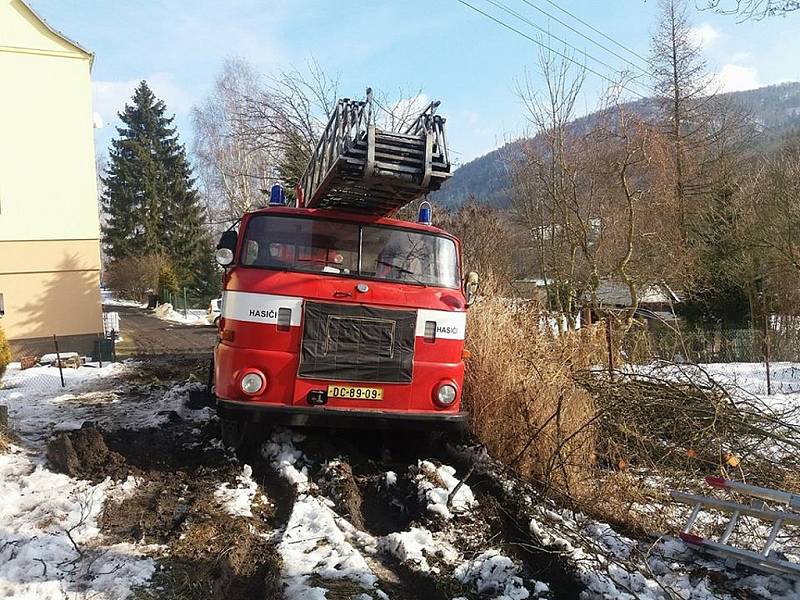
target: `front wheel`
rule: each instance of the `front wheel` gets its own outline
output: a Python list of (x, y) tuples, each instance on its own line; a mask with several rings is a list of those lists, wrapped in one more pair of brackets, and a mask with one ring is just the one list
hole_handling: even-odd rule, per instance
[(221, 419), (221, 438), (224, 445), (238, 451), (247, 447), (252, 436), (248, 434), (251, 427), (247, 421), (235, 419)]

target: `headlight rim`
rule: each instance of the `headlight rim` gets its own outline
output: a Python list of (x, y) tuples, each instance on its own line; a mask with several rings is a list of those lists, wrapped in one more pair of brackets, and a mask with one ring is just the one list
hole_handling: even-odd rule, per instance
[[(458, 398), (459, 388), (455, 381), (449, 379), (441, 381), (434, 387), (433, 394), (433, 399), (434, 403), (437, 407), (445, 409), (450, 408), (453, 406)], [(445, 402), (441, 400), (440, 395), (441, 390), (445, 388), (451, 388), (453, 392), (452, 400)]]
[[(239, 378), (239, 390), (244, 394), (251, 397), (260, 395), (266, 390), (267, 384), (267, 379), (266, 375), (257, 369), (254, 368), (243, 371)], [(245, 380), (251, 376), (257, 377), (260, 381), (260, 386), (254, 391), (245, 390)]]

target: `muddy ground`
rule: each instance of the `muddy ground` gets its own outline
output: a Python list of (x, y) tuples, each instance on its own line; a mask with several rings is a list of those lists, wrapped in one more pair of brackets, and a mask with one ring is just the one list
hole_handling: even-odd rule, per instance
[[(260, 445), (252, 445), (238, 453), (222, 447), (215, 419), (203, 424), (185, 420), (175, 411), (158, 427), (137, 430), (104, 428), (87, 421), (81, 429), (57, 434), (47, 446), (51, 467), (73, 476), (92, 480), (137, 478), (138, 483), (129, 498), (106, 504), (99, 524), (109, 541), (160, 545), (159, 568), (150, 586), (135, 593), (137, 599), (276, 599), (284, 597), (281, 558), (276, 546), (292, 512), (297, 492), (259, 451)], [(577, 598), (583, 586), (557, 554), (540, 549), (528, 530), (524, 505), (511, 498), (502, 484), (488, 476), (471, 473), (468, 462), (452, 453), (443, 438), (386, 432), (303, 430), (296, 447), (312, 459), (307, 467), (312, 493), (327, 500), (335, 512), (357, 529), (377, 538), (418, 526), (444, 533), (464, 556), (478, 555), (488, 547), (497, 548), (521, 566), (521, 580), (545, 582), (551, 591), (538, 597)], [(387, 553), (373, 552), (364, 555), (377, 580), (374, 594), (349, 578), (312, 576), (310, 584), (327, 589), (326, 599), (374, 598), (447, 600), (458, 597), (471, 599), (496, 597), (454, 579), (447, 568), (425, 572)], [(457, 467), (457, 478), (470, 473), (467, 481), (478, 501), (477, 509), (444, 522), (426, 511), (414, 479), (422, 459), (437, 465), (447, 463)], [(123, 393), (143, 402), (185, 379), (203, 381), (207, 374), (207, 358), (201, 357), (149, 358), (127, 376)], [(227, 515), (214, 496), (222, 483), (234, 484), (244, 465), (250, 465), (257, 488), (250, 517)], [(196, 410), (212, 403), (202, 392), (192, 392), (186, 402)], [(397, 473), (397, 482), (389, 488), (384, 482), (389, 471)], [(265, 430), (261, 433), (265, 440), (273, 433)]]

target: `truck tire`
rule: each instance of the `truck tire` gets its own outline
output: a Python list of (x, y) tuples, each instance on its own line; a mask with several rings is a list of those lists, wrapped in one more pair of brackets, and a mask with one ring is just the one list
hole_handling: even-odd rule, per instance
[(221, 438), (224, 445), (237, 451), (245, 448), (248, 444), (249, 438), (248, 431), (249, 427), (247, 422), (242, 420), (228, 419), (220, 419), (221, 424), (220, 428)]

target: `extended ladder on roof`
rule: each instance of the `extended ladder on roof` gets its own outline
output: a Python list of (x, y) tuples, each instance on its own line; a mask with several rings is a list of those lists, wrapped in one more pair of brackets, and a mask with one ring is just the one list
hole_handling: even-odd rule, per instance
[[(694, 506), (680, 536), (685, 543), (694, 548), (725, 559), (733, 566), (740, 563), (762, 571), (800, 578), (800, 564), (787, 560), (772, 548), (781, 529), (786, 524), (800, 526), (800, 495), (774, 489), (759, 487), (732, 481), (719, 477), (707, 477), (706, 482), (713, 487), (739, 493), (752, 499), (749, 505), (705, 496), (695, 495), (673, 490), (669, 493), (675, 501)], [(728, 542), (742, 516), (748, 516), (772, 524), (763, 549), (759, 552), (730, 545)], [(705, 509), (711, 509), (731, 515), (725, 529), (717, 541), (712, 540), (690, 533), (700, 513)], [(788, 510), (772, 510), (765, 505), (764, 500), (786, 506)]]
[(372, 92), (368, 88), (366, 102), (340, 98), (298, 185), (298, 205), (315, 208), (333, 208), (375, 214), (390, 214), (415, 199), (438, 188), (450, 175), (450, 163), (447, 150), (445, 131), (445, 119), (435, 113), (440, 102), (431, 102), (405, 130), (400, 132), (382, 130), (376, 127), (372, 107)]

